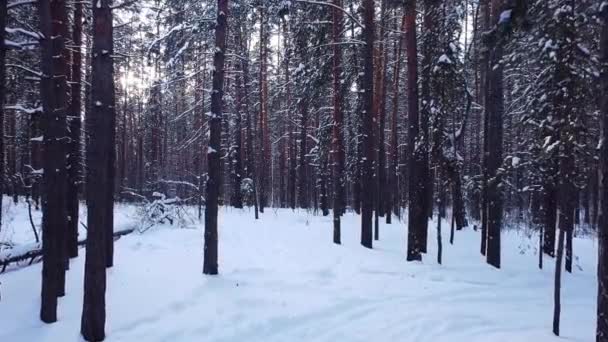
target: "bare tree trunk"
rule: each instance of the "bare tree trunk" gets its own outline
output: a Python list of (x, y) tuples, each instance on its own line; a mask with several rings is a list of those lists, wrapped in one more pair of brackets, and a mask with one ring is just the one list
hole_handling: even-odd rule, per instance
[(268, 205), (267, 200), (267, 196), (269, 180), (270, 160), (270, 150), (268, 126), (268, 102), (267, 65), (267, 46), (268, 42), (267, 37), (267, 11), (265, 2), (261, 2), (260, 13), (260, 71), (259, 75), (260, 89), (260, 109), (259, 126), (260, 154), (259, 158), (260, 162), (258, 170), (259, 176), (259, 206), (260, 212), (264, 213), (264, 208)]
[(214, 66), (212, 82), (211, 107), (211, 116), (209, 121), (210, 131), (208, 154), (209, 175), (206, 186), (207, 200), (205, 208), (204, 259), (203, 274), (218, 274), (218, 197), (219, 193), (221, 165), (219, 152), (221, 148), (221, 140), (222, 100), (224, 89), (224, 66), (226, 46), (227, 17), (228, 9), (228, 0), (218, 0), (218, 9), (217, 24), (215, 34), (215, 41)]
[(426, 228), (427, 216), (425, 209), (426, 194), (423, 192), (425, 180), (421, 171), (424, 169), (424, 162), (422, 154), (423, 147), (421, 146), (422, 138), (419, 126), (418, 79), (417, 52), (416, 23), (416, 0), (411, 0), (406, 3), (405, 13), (406, 17), (406, 44), (408, 77), (407, 81), (408, 89), (408, 157), (408, 176), (409, 202), (407, 256), (408, 261), (422, 260), (422, 231)]
[(601, 84), (601, 115), (600, 119), (602, 129), (601, 134), (601, 138), (604, 142), (601, 147), (600, 154), (600, 205), (599, 203), (601, 214), (599, 218), (598, 233), (598, 287), (597, 310), (597, 319), (596, 342), (608, 342), (608, 144), (606, 143), (608, 140), (608, 5), (605, 1), (601, 8), (600, 14), (602, 19), (600, 40)]
[[(0, 137), (4, 137), (4, 123), (5, 119), (4, 114), (4, 106), (6, 94), (6, 90), (5, 86), (6, 80), (6, 69), (5, 62), (7, 48), (5, 42), (5, 33), (7, 13), (7, 1), (1, 1), (0, 4)], [(4, 139), (0, 139), (0, 175), (4, 175), (4, 171), (5, 167), (4, 162)], [(2, 199), (3, 197), (5, 184), (4, 177), (0, 177), (0, 231), (2, 230), (1, 226), (2, 218)]]
[(564, 247), (564, 238), (565, 232), (560, 229), (559, 233), (557, 250), (556, 265), (554, 283), (554, 302), (553, 325), (553, 333), (558, 337), (560, 333), (560, 325), (561, 303), (561, 277), (562, 263)]
[(299, 104), (301, 115), (300, 147), (299, 151), (298, 180), (299, 184), (298, 189), (298, 199), (300, 208), (305, 209), (309, 208), (309, 203), (307, 193), (308, 184), (307, 177), (307, 164), (306, 162), (307, 146), (308, 104), (306, 99), (301, 99)]
[[(399, 182), (398, 178), (399, 160), (398, 135), (398, 119), (397, 119), (399, 111), (400, 80), (402, 59), (402, 52), (405, 41), (403, 34), (398, 40), (398, 44), (393, 75), (394, 79), (393, 88), (391, 123), (391, 139), (390, 143), (391, 147), (390, 158), (390, 162), (389, 183), (391, 188), (391, 192), (389, 198), (390, 204), (394, 213), (398, 218), (399, 214), (400, 205), (399, 196)], [(401, 31), (405, 32), (405, 16), (402, 16)], [(390, 217), (390, 212), (387, 212), (387, 224)]]
[(65, 40), (67, 36), (67, 13), (64, 1), (55, 1), (52, 6), (48, 1), (40, 1), (39, 6), (41, 31), (46, 39), (41, 40), (42, 48), (41, 68), (43, 75), (41, 82), (41, 91), (43, 107), (44, 156), (43, 193), (43, 260), (42, 281), (41, 320), (47, 323), (55, 322), (57, 318), (56, 312), (57, 296), (62, 296), (65, 292), (65, 271), (67, 263), (66, 217), (67, 213), (66, 190), (67, 183), (66, 160), (66, 144), (62, 138), (67, 134), (66, 119), (66, 110), (68, 103), (67, 90), (68, 64), (68, 54), (65, 48)]
[(373, 61), (374, 55), (374, 0), (363, 0), (363, 36), (365, 43), (363, 55), (363, 60), (365, 61), (362, 86), (363, 94), (362, 126), (363, 132), (362, 141), (363, 159), (361, 162), (362, 171), (361, 180), (363, 194), (362, 199), (361, 244), (368, 248), (372, 248), (373, 232), (373, 197), (374, 190), (373, 175), (373, 167), (372, 162), (374, 158), (373, 133), (374, 125), (374, 100), (373, 96), (374, 92), (374, 65)]
[(79, 184), (81, 180), (81, 109), (82, 75), (81, 71), (82, 67), (82, 36), (83, 14), (83, 6), (81, 2), (74, 2), (74, 9), (72, 37), (74, 46), (72, 54), (71, 97), (69, 126), (70, 136), (70, 150), (68, 162), (69, 165), (68, 174), (69, 179), (68, 184), (68, 249), (69, 257), (73, 258), (78, 256), (78, 234), (79, 212)]
[[(492, 41), (487, 68), (487, 83), (485, 108), (488, 121), (486, 134), (487, 138), (487, 168), (488, 180), (486, 197), (487, 201), (487, 263), (500, 269), (501, 259), (501, 234), (503, 203), (500, 187), (501, 177), (499, 170), (502, 164), (502, 128), (504, 107), (503, 90), (503, 67), (500, 62), (503, 54), (503, 46)], [(502, 0), (492, 0), (492, 17), (497, 23), (501, 14)]]
[[(480, 57), (480, 74), (481, 82), (480, 91), (483, 102), (483, 126), (482, 161), (482, 179), (481, 202), (481, 254), (485, 256), (487, 252), (487, 225), (488, 221), (487, 216), (488, 213), (487, 208), (488, 184), (487, 149), (489, 113), (487, 109), (488, 105), (488, 85), (489, 59), (489, 50), (484, 48)], [(482, 18), (481, 23), (481, 32), (486, 32), (490, 26), (490, 0), (480, 0), (480, 9)]]
[(81, 323), (81, 333), (86, 341), (102, 341), (105, 336), (105, 320), (106, 316), (105, 305), (106, 275), (108, 244), (108, 239), (112, 239), (112, 235), (108, 229), (111, 224), (112, 215), (108, 215), (113, 209), (113, 201), (108, 195), (108, 188), (113, 189), (111, 180), (113, 171), (112, 156), (114, 145), (112, 144), (113, 118), (115, 111), (113, 67), (113, 28), (111, 4), (112, 0), (92, 0), (93, 14), (93, 32), (91, 98), (92, 104), (91, 111), (87, 118), (87, 131), (89, 135), (87, 150), (87, 179), (88, 233), (86, 251), (83, 309)]
[[(341, 85), (342, 63), (342, 50), (340, 44), (344, 28), (342, 11), (335, 8), (332, 10), (333, 19), (332, 33), (333, 47), (333, 132), (332, 146), (334, 168), (333, 181), (334, 190), (333, 197), (333, 242), (337, 244), (341, 243), (341, 225), (340, 217), (343, 211), (342, 207), (345, 202), (344, 180), (345, 168), (345, 155), (343, 139), (343, 129), (344, 121), (342, 108), (343, 104)], [(334, 0), (336, 7), (342, 8), (342, 0)]]

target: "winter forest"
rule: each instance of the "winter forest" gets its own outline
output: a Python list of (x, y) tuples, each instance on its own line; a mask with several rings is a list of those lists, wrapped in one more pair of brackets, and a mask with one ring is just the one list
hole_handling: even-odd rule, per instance
[(595, 0), (0, 0), (0, 341), (498, 341), (608, 341), (608, 1)]

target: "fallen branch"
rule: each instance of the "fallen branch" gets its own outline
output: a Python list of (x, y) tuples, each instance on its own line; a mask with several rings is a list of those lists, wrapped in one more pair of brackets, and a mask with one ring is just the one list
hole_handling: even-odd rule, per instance
[[(15, 255), (10, 255), (4, 259), (0, 259), (0, 266), (1, 268), (0, 273), (4, 273), (10, 264), (15, 263), (22, 261), (29, 260), (28, 266), (40, 261), (35, 259), (42, 256), (42, 249), (40, 244), (34, 244), (35, 248), (19, 254)], [(135, 229), (132, 228), (123, 230), (114, 232), (113, 236), (114, 240), (118, 240), (121, 237), (132, 233)], [(79, 247), (85, 246), (86, 242), (86, 238), (77, 242)]]

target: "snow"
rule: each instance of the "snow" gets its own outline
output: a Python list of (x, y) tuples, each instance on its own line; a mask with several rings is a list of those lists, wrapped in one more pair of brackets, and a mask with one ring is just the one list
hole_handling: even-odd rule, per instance
[[(16, 205), (10, 197), (4, 195), (2, 209), (2, 226), (0, 232), (0, 259), (5, 259), (12, 255), (17, 255), (36, 247), (35, 237), (29, 219), (27, 203), (21, 197), (19, 201)], [(135, 215), (135, 207), (115, 204), (115, 231), (125, 230), (135, 225), (134, 219)], [(41, 236), (41, 221), (42, 215), (41, 210), (36, 210), (34, 202), (32, 199), (32, 217), (38, 232)], [(86, 224), (86, 206), (81, 202), (79, 210), (79, 222)], [(79, 239), (86, 239), (86, 229), (79, 223)], [(15, 246), (9, 249), (2, 246), (7, 243)], [(42, 174), (42, 169), (38, 170), (34, 170), (33, 173)], [(0, 326), (0, 337), (2, 332), (2, 326)], [(0, 281), (3, 276), (0, 272)]]
[(510, 21), (512, 14), (512, 10), (506, 10), (501, 12), (499, 20), (499, 24), (502, 24)]
[[(416, 342), (493, 341), (594, 341), (596, 297), (596, 246), (592, 239), (574, 238), (574, 274), (564, 273), (562, 295), (562, 339), (551, 335), (553, 261), (545, 257), (545, 269), (537, 270), (536, 237), (522, 230), (503, 232), (503, 269), (488, 267), (479, 253), (479, 233), (469, 229), (457, 233), (453, 247), (448, 242), (449, 231), (443, 231), (444, 266), (435, 263), (436, 244), (435, 222), (429, 226), (429, 253), (420, 264), (405, 262), (406, 231), (404, 223), (381, 224), (380, 239), (371, 251), (359, 245), (360, 219), (349, 213), (342, 220), (343, 245), (332, 244), (332, 219), (300, 211), (270, 209), (256, 222), (250, 209), (236, 210), (220, 209), (220, 276), (202, 275), (202, 229), (180, 229), (164, 226), (151, 229), (146, 234), (131, 234), (117, 241), (115, 247), (115, 266), (108, 272), (106, 341), (291, 341), (409, 341)], [(79, 341), (84, 257), (73, 260), (67, 276), (67, 295), (59, 300), (59, 322), (51, 325), (42, 324), (38, 319), (41, 264), (2, 275), (2, 302), (0, 306), (0, 341)], [(121, 215), (128, 207), (118, 207), (117, 212)]]

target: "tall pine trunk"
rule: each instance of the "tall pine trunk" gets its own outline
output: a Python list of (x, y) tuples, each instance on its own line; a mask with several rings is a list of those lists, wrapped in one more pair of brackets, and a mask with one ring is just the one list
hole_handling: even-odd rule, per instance
[(203, 274), (218, 274), (218, 202), (220, 182), (221, 163), (220, 158), (221, 140), (222, 104), (222, 100), (224, 89), (224, 66), (226, 47), (227, 15), (228, 11), (228, 0), (218, 0), (218, 8), (217, 23), (215, 31), (215, 40), (214, 67), (212, 81), (211, 108), (211, 116), (209, 120), (210, 139), (209, 140), (208, 155), (209, 175), (206, 186), (206, 195), (207, 200), (205, 210), (204, 255), (204, 261)]
[(373, 171), (374, 148), (373, 144), (374, 114), (374, 65), (373, 61), (374, 55), (374, 0), (363, 0), (363, 37), (365, 45), (363, 53), (364, 67), (362, 85), (361, 87), (363, 92), (362, 128), (363, 132), (362, 139), (362, 158), (361, 165), (362, 169), (361, 178), (362, 190), (361, 209), (362, 213), (361, 230), (361, 244), (368, 248), (372, 248), (373, 232), (373, 196), (374, 192)]
[(93, 14), (93, 37), (91, 83), (91, 99), (92, 105), (86, 123), (89, 136), (87, 147), (87, 200), (88, 214), (87, 218), (88, 230), (86, 249), (83, 311), (81, 321), (81, 333), (86, 341), (102, 341), (105, 336), (105, 320), (106, 316), (105, 303), (107, 252), (107, 241), (112, 238), (112, 232), (107, 229), (111, 224), (112, 216), (107, 214), (113, 210), (113, 201), (108, 195), (108, 188), (113, 189), (111, 166), (113, 149), (112, 139), (114, 106), (113, 49), (113, 28), (111, 4), (111, 0), (92, 0)]
[(69, 181), (68, 182), (68, 249), (69, 257), (73, 258), (78, 256), (78, 245), (79, 201), (79, 186), (81, 174), (81, 116), (82, 70), (82, 38), (83, 16), (83, 6), (81, 2), (74, 2), (74, 8), (72, 38), (74, 47), (72, 54), (71, 87), (71, 96), (69, 125), (70, 141), (70, 149), (68, 163), (69, 167), (68, 172)]
[[(6, 93), (5, 83), (6, 81), (6, 69), (5, 62), (7, 48), (5, 42), (5, 32), (7, 13), (7, 1), (2, 1), (0, 4), (0, 137), (4, 137), (4, 105)], [(0, 175), (4, 175), (4, 139), (0, 139)], [(0, 177), (0, 231), (2, 230), (1, 226), (2, 218), (2, 200), (4, 192), (4, 177)]]
[[(489, 57), (486, 72), (487, 72), (485, 109), (487, 113), (486, 149), (487, 187), (486, 199), (487, 203), (486, 225), (487, 233), (487, 263), (500, 269), (501, 257), (501, 242), (502, 208), (503, 204), (500, 187), (501, 177), (498, 171), (502, 164), (502, 127), (504, 107), (503, 90), (503, 67), (500, 62), (503, 54), (503, 48), (502, 43), (488, 42), (489, 50)], [(502, 0), (492, 0), (491, 17), (493, 21), (498, 22), (501, 14)]]
[[(332, 39), (334, 44), (333, 47), (333, 126), (332, 136), (333, 180), (334, 191), (333, 196), (333, 242), (337, 244), (341, 243), (341, 225), (340, 217), (343, 210), (342, 206), (345, 201), (344, 183), (345, 165), (345, 155), (343, 139), (343, 127), (344, 121), (342, 107), (343, 102), (342, 97), (341, 85), (342, 63), (342, 50), (340, 44), (342, 39), (343, 25), (343, 12), (335, 7), (332, 12), (333, 16)], [(342, 0), (334, 0), (334, 6), (342, 8)]]
[(64, 44), (67, 37), (67, 13), (64, 1), (41, 1), (39, 3), (41, 31), (46, 38), (41, 41), (42, 49), (41, 68), (43, 75), (41, 82), (41, 92), (44, 115), (42, 120), (44, 137), (44, 143), (43, 166), (45, 171), (43, 175), (43, 250), (42, 295), (40, 318), (48, 324), (56, 321), (57, 296), (62, 296), (65, 291), (65, 271), (67, 264), (67, 241), (66, 234), (67, 226), (66, 222), (67, 208), (66, 195), (67, 179), (66, 168), (67, 162), (65, 137), (67, 133), (66, 118), (66, 109), (68, 105), (68, 90), (67, 86), (68, 68), (68, 54)]
[(600, 42), (601, 82), (601, 115), (600, 119), (602, 127), (601, 136), (601, 140), (605, 142), (601, 145), (600, 156), (600, 208), (601, 214), (599, 218), (598, 231), (599, 240), (598, 243), (599, 254), (598, 259), (598, 287), (597, 310), (597, 319), (596, 342), (608, 342), (608, 143), (608, 101), (608, 2), (604, 1), (601, 7), (601, 17), (602, 21)]
[(410, 261), (421, 260), (422, 244), (422, 231), (426, 228), (427, 216), (425, 209), (426, 194), (424, 192), (424, 179), (422, 175), (424, 167), (424, 161), (422, 155), (422, 138), (419, 125), (418, 80), (416, 22), (416, 0), (411, 0), (406, 3), (405, 11), (406, 19), (406, 25), (405, 29), (407, 58), (408, 120), (408, 188), (409, 192), (408, 219), (407, 260)]

